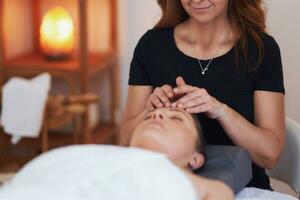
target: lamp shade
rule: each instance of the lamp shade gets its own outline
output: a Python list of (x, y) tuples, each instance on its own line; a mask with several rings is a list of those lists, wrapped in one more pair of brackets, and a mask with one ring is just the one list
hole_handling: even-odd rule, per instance
[(74, 47), (74, 39), (75, 35), (74, 28), (74, 23), (71, 16), (67, 12), (63, 7), (54, 7), (47, 12), (43, 17), (42, 22), (40, 28), (40, 46), (43, 52), (48, 56), (56, 58), (64, 57), (70, 54)]

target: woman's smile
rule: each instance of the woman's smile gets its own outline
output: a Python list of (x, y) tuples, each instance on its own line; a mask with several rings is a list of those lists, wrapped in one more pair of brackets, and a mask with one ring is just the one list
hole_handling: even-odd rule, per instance
[(212, 6), (211, 4), (210, 6), (200, 7), (192, 7), (192, 9), (195, 13), (200, 14), (202, 14), (209, 10)]

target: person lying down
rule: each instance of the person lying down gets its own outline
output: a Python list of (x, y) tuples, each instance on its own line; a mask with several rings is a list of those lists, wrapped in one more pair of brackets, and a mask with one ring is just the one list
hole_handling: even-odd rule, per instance
[(201, 139), (198, 135), (199, 127), (193, 116), (182, 110), (174, 108), (160, 108), (146, 114), (133, 132), (129, 148), (109, 145), (76, 145), (53, 150), (38, 157), (25, 166), (15, 177), (0, 190), (0, 199), (11, 200), (28, 199), (32, 200), (43, 199), (54, 199), (75, 200), (79, 199), (130, 200), (197, 200), (234, 199), (232, 191), (222, 182), (206, 179), (192, 174), (191, 170), (201, 167), (204, 161)]

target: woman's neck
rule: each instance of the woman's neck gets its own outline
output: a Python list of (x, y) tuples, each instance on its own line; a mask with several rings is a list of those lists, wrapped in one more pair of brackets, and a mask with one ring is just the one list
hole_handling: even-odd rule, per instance
[(208, 48), (212, 46), (217, 45), (224, 42), (224, 38), (226, 42), (226, 35), (228, 36), (232, 29), (227, 18), (224, 18), (216, 20), (207, 24), (201, 24), (195, 20), (191, 18), (190, 19), (186, 21), (186, 30), (188, 30), (190, 34), (189, 33), (191, 41), (191, 42), (204, 48)]

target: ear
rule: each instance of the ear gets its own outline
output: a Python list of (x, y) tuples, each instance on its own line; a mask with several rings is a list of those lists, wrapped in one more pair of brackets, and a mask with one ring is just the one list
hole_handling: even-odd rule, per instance
[(204, 163), (204, 159), (205, 161), (203, 154), (202, 154), (198, 152), (194, 152), (190, 159), (189, 160), (189, 166), (194, 170), (200, 168)]
[(176, 82), (177, 86), (182, 86), (186, 85), (185, 81), (184, 80), (181, 76), (180, 76), (176, 78)]

